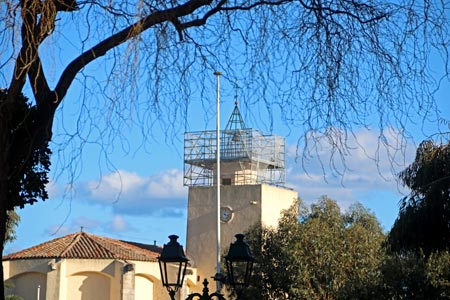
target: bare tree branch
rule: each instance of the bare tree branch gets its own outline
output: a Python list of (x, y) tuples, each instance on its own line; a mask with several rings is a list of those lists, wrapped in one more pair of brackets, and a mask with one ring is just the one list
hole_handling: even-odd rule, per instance
[[(6, 0), (0, 3), (0, 85), (8, 88), (0, 107), (0, 215), (5, 215), (8, 204), (8, 179), (13, 166), (9, 164), (17, 143), (11, 120), (16, 118), (14, 127), (24, 119), (29, 122), (23, 143), (32, 148), (52, 140), (55, 152), (63, 153), (56, 162), (58, 168), (69, 168), (69, 181), (75, 180), (81, 166), (73, 163), (74, 157), (83, 157), (83, 147), (92, 146), (99, 150), (99, 165), (112, 166), (110, 154), (119, 148), (127, 154), (133, 151), (131, 145), (151, 150), (155, 132), (161, 132), (168, 143), (177, 141), (180, 132), (190, 128), (191, 107), (203, 109), (202, 122), (210, 121), (213, 109), (210, 100), (211, 70), (224, 70), (224, 81), (246, 87), (238, 92), (249, 122), (274, 132), (280, 122), (288, 132), (298, 138), (298, 156), (303, 162), (320, 157), (323, 142), (330, 146), (329, 161), (318, 161), (318, 167), (343, 176), (348, 170), (345, 162), (351, 154), (349, 142), (362, 127), (377, 130), (379, 137), (372, 159), (379, 164), (381, 148), (387, 147), (392, 161), (404, 148), (413, 131), (424, 129), (415, 123), (439, 121), (438, 126), (445, 127), (435, 100), (435, 93), (450, 76), (448, 3), (436, 1), (326, 0), (128, 0), (118, 1), (80, 0)], [(30, 114), (26, 117), (15, 114), (18, 97), (30, 87), (34, 97), (29, 104)], [(66, 102), (77, 119), (69, 126), (63, 119)], [(128, 133), (136, 127), (140, 140), (128, 140)], [(387, 133), (392, 130), (398, 133), (394, 142), (388, 139)], [(4, 236), (4, 224), (0, 223), (0, 241)], [(61, 107), (60, 120), (56, 111)], [(436, 78), (436, 68), (441, 72)]]
[(55, 89), (58, 103), (63, 99), (70, 85), (75, 77), (81, 69), (94, 60), (104, 55), (110, 50), (138, 35), (149, 28), (158, 24), (168, 21), (172, 21), (184, 16), (191, 14), (199, 8), (210, 4), (211, 0), (198, 0), (194, 1), (189, 1), (174, 8), (155, 12), (132, 25), (104, 40), (85, 52), (69, 64), (64, 71)]

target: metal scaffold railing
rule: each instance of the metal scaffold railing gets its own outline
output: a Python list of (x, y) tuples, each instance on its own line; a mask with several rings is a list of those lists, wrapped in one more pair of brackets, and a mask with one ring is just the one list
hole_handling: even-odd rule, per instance
[[(264, 183), (276, 185), (284, 185), (285, 181), (285, 141), (283, 137), (272, 135), (264, 135), (258, 130), (245, 128), (243, 129), (226, 129), (221, 131), (220, 138), (221, 172), (222, 184), (255, 184)], [(185, 132), (184, 143), (184, 184), (188, 186), (210, 186), (215, 183), (216, 157), (216, 131), (201, 131), (197, 132)]]

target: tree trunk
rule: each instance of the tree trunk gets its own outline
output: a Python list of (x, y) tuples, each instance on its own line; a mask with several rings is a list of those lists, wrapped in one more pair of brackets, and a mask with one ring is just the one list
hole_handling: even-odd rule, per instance
[[(1, 188), (0, 195), (0, 248), (0, 254), (3, 258), (4, 245), (5, 238), (6, 232), (6, 220), (7, 216), (5, 207), (3, 204), (6, 199), (6, 195), (4, 192), (4, 187), (3, 180), (0, 186), (0, 190)], [(0, 300), (4, 300), (5, 295), (4, 286), (4, 280), (3, 263), (2, 265), (0, 269), (0, 278), (2, 282), (2, 284), (0, 284)], [(3, 173), (1, 169), (0, 173)]]
[[(3, 256), (4, 246), (6, 234), (6, 230), (8, 199), (8, 175), (10, 168), (8, 163), (9, 141), (8, 127), (6, 118), (4, 114), (0, 111), (0, 168), (0, 254), (2, 258)], [(3, 263), (0, 269), (0, 279), (2, 283), (0, 285), (0, 300), (4, 300), (4, 283)]]

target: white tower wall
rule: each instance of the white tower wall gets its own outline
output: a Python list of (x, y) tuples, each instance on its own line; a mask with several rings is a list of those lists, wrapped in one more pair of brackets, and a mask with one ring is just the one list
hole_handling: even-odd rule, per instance
[[(221, 207), (232, 208), (232, 217), (230, 221), (221, 223), (221, 252), (225, 254), (231, 242), (235, 241), (234, 234), (245, 232), (250, 226), (260, 223), (266, 226), (277, 227), (282, 211), (291, 207), (298, 197), (297, 192), (285, 188), (264, 184), (240, 185), (221, 186)], [(211, 283), (211, 278), (216, 272), (216, 245), (217, 237), (215, 224), (217, 215), (216, 206), (216, 187), (204, 186), (190, 186), (189, 191), (187, 232), (186, 253), (193, 265), (197, 269), (200, 282), (206, 277)], [(222, 269), (222, 273), (227, 272)]]

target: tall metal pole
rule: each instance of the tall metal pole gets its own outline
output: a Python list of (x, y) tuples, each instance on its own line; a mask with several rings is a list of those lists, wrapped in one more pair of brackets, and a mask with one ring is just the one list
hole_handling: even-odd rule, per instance
[[(216, 270), (217, 268), (217, 274), (221, 274), (221, 257), (220, 259), (221, 251), (221, 244), (220, 211), (220, 207), (221, 203), (220, 199), (220, 77), (222, 73), (217, 71), (213, 73), (216, 77), (217, 88), (216, 93), (217, 97), (216, 98), (216, 167), (216, 173), (217, 203), (217, 219), (216, 217), (217, 225), (217, 243), (216, 250), (217, 248), (216, 257), (217, 265)], [(217, 287), (217, 291), (221, 290), (221, 285), (220, 281), (216, 281)]]

